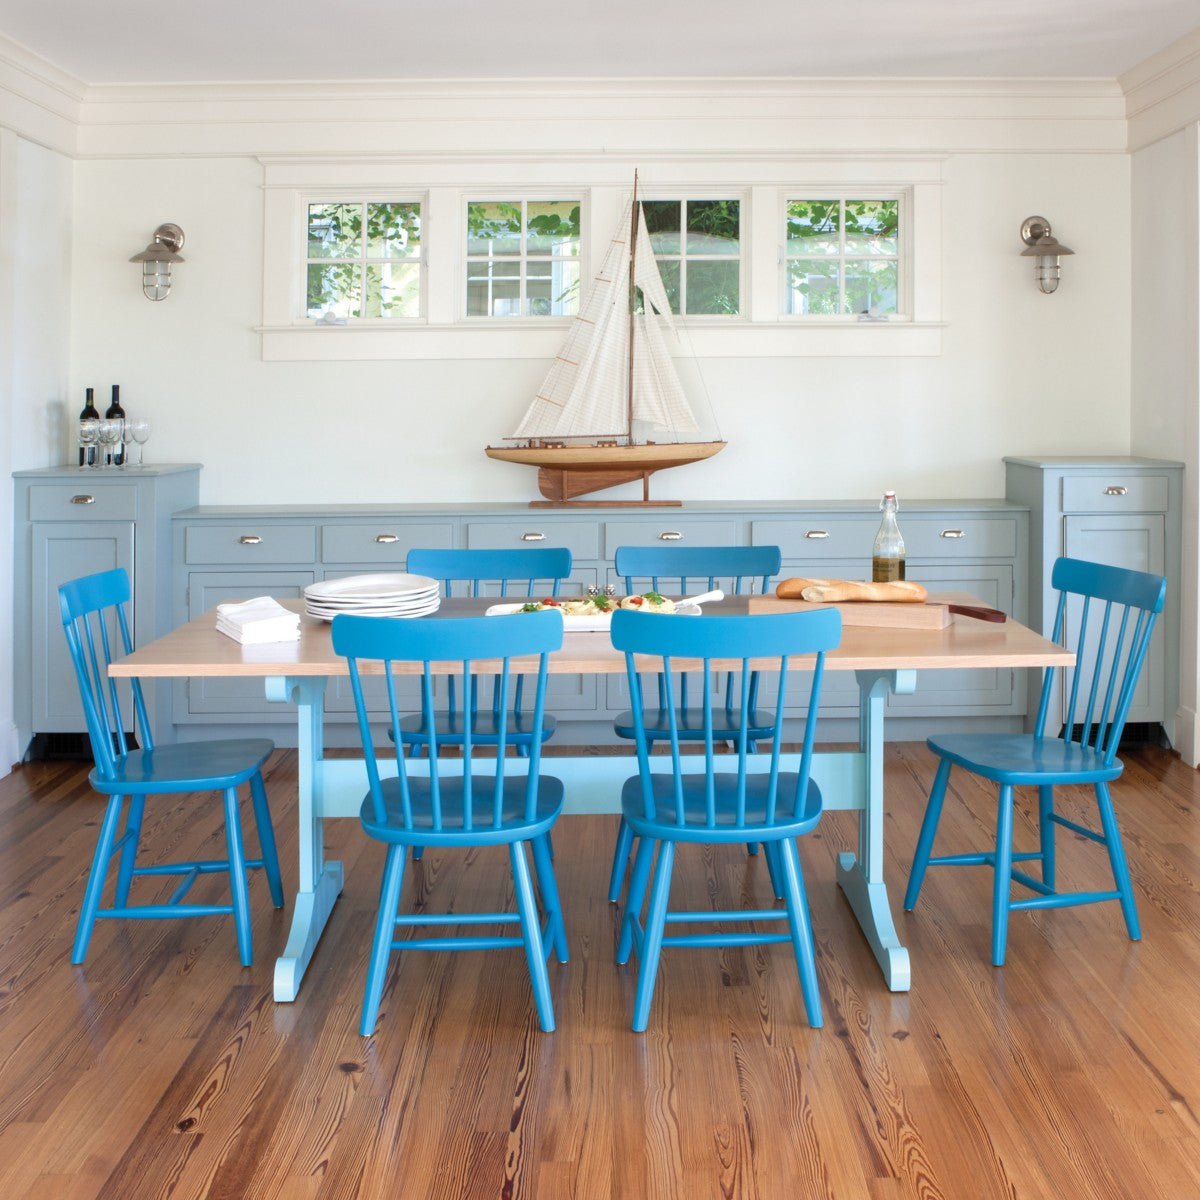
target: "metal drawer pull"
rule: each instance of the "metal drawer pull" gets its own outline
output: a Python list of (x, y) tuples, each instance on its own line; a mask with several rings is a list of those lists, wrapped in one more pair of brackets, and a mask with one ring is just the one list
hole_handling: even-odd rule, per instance
[(398, 536), (394, 534), (389, 533), (376, 535), (375, 541), (380, 544), (391, 544), (398, 541)]
[(93, 495), (82, 494), (71, 497), (71, 504), (84, 505), (95, 503), (95, 498)]
[(658, 536), (659, 540), (668, 541), (674, 541), (683, 540), (683, 534), (678, 531), (662, 531)]
[(243, 535), (238, 538), (240, 544), (247, 545), (256, 545), (262, 542), (261, 536), (257, 535)]
[(1103, 494), (1107, 496), (1123, 496), (1127, 494), (1128, 490), (1127, 486), (1109, 486), (1105, 487)]
[(820, 529), (818, 530), (807, 530), (803, 536), (807, 539), (826, 539), (830, 536), (827, 530)]
[(962, 539), (965, 535), (965, 531), (961, 529), (945, 529), (940, 532), (939, 536), (944, 539)]
[(526, 532), (521, 535), (521, 540), (527, 542), (536, 542), (546, 540), (547, 535), (543, 532)]

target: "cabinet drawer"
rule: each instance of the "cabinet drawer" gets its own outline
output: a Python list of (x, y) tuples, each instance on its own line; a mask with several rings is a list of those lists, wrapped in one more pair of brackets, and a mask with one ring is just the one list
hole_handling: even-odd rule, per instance
[(1069, 476), (1062, 479), (1062, 507), (1064, 512), (1165, 512), (1168, 506), (1169, 484), (1166, 476), (1128, 476), (1118, 472), (1085, 476)]
[(696, 547), (740, 545), (737, 523), (733, 521), (688, 519), (663, 515), (652, 521), (608, 521), (604, 525), (605, 557), (612, 559), (618, 547), (624, 545), (679, 545)]
[(325, 525), (321, 531), (322, 561), (326, 563), (375, 563), (401, 566), (412, 548), (450, 548), (453, 544), (453, 526), (449, 523), (412, 524), (384, 519), (371, 524)]
[(310, 525), (283, 525), (261, 524), (251, 520), (234, 525), (216, 525), (188, 526), (185, 530), (185, 561), (190, 564), (215, 563), (239, 566), (252, 563), (280, 563), (287, 562), (310, 563), (315, 559), (316, 529)]
[(137, 516), (138, 491), (135, 485), (98, 486), (81, 473), (79, 484), (51, 485), (32, 485), (29, 490), (30, 519), (36, 521), (68, 520), (72, 521), (135, 520)]
[(985, 558), (1011, 558), (1016, 556), (1019, 537), (1017, 518), (986, 519), (949, 517), (941, 520), (916, 519), (906, 522), (901, 518), (900, 525), (905, 544), (907, 558), (938, 558), (952, 561)]
[[(830, 516), (801, 514), (791, 521), (757, 521), (752, 524), (752, 540), (755, 545), (779, 545), (784, 561), (805, 561), (815, 559), (846, 559), (861, 565), (853, 577), (860, 577), (860, 571), (870, 572), (872, 546), (879, 527), (879, 517), (856, 517), (841, 519)], [(907, 536), (907, 530), (901, 517), (901, 530)]]
[(584, 520), (570, 521), (545, 521), (534, 513), (527, 520), (503, 522), (468, 522), (465, 527), (465, 545), (473, 549), (503, 549), (527, 547), (566, 547), (570, 549), (573, 559), (592, 560), (598, 557), (599, 536), (597, 522)]

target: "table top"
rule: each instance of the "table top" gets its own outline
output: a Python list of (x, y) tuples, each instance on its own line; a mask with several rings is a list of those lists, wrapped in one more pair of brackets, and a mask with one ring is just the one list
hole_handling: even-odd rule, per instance
[[(903, 629), (844, 626), (841, 646), (826, 656), (826, 671), (1064, 666), (1075, 661), (1072, 653), (1012, 620), (994, 623), (957, 615), (945, 629)], [(215, 608), (112, 664), (112, 676), (150, 678), (196, 677), (347, 676), (347, 662), (333, 651), (329, 623), (303, 615), (302, 599), (280, 601), (301, 614), (301, 638), (297, 641), (245, 646), (217, 631)], [(606, 632), (567, 632), (562, 649), (551, 654), (548, 671), (557, 674), (611, 674), (625, 671), (624, 655), (613, 648)], [(421, 620), (478, 615), (492, 600), (446, 599), (436, 613)], [(704, 606), (707, 613), (737, 615), (747, 613), (749, 598), (730, 596), (718, 604)], [(755, 597), (755, 612), (763, 611), (764, 597)], [(513, 659), (514, 669), (520, 670), (520, 660)], [(486, 672), (486, 662), (477, 667)]]

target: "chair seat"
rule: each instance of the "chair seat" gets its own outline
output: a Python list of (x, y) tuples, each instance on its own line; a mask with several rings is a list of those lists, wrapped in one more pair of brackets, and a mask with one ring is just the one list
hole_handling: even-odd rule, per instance
[[(473, 742), (477, 745), (496, 745), (500, 739), (500, 719), (489, 710), (477, 712), (473, 718), (461, 712), (446, 712), (437, 714), (434, 723), (435, 735), (440, 744), (458, 745), (463, 742), (467, 725), (471, 728)], [(537, 735), (532, 712), (509, 711), (505, 724), (505, 738), (509, 745), (528, 744)], [(402, 740), (407, 743), (425, 745), (429, 740), (428, 724), (422, 715), (418, 714), (400, 719), (400, 729)], [(543, 742), (554, 733), (557, 727), (557, 719), (547, 713), (543, 718), (540, 737)]]
[(238, 787), (260, 770), (274, 750), (274, 743), (268, 739), (224, 739), (157, 746), (150, 750), (135, 750), (118, 760), (112, 777), (102, 777), (95, 768), (89, 777), (92, 785), (99, 793), (110, 795), (133, 795), (155, 793), (177, 793)]
[(1102, 752), (1092, 747), (1060, 739), (1021, 734), (981, 734), (965, 733), (941, 735), (927, 739), (928, 747), (942, 757), (988, 779), (1007, 785), (1041, 785), (1065, 783), (1090, 783), (1113, 780), (1121, 774), (1124, 765), (1118, 760), (1106, 764)]
[(492, 826), (494, 775), (473, 775), (472, 815), (474, 828), (466, 830), (463, 823), (464, 785), (462, 778), (442, 777), (439, 787), (442, 810), (442, 829), (434, 830), (430, 780), (409, 778), (412, 825), (407, 829), (403, 818), (400, 782), (395, 778), (381, 780), (381, 791), (387, 818), (382, 822), (377, 821), (370, 793), (364, 798), (360, 813), (363, 828), (368, 835), (388, 843), (426, 846), (503, 844), (536, 838), (547, 833), (562, 809), (564, 789), (561, 780), (551, 776), (539, 775), (536, 812), (532, 821), (524, 818), (527, 782), (523, 773), (504, 778), (501, 821)]
[[(682, 740), (703, 740), (705, 736), (703, 708), (682, 708), (677, 711), (678, 725), (678, 737)], [(646, 708), (644, 712), (645, 733), (649, 740), (669, 740), (671, 733), (671, 713), (669, 709)], [(756, 709), (749, 712), (747, 731), (750, 741), (769, 740), (773, 735), (775, 723), (774, 713)], [(738, 712), (713, 707), (714, 738), (721, 741), (722, 737), (735, 738), (740, 728), (740, 717)], [(632, 740), (636, 738), (633, 710), (625, 710), (614, 719), (614, 731), (618, 736)]]
[[(641, 776), (632, 776), (625, 781), (622, 791), (622, 815), (636, 836), (662, 840), (719, 843), (770, 841), (801, 836), (815, 827), (821, 815), (822, 801), (819, 786), (810, 779), (800, 814), (794, 818), (780, 813), (770, 823), (764, 818), (769, 776), (765, 774), (746, 776), (746, 820), (741, 825), (736, 820), (738, 775), (714, 774), (716, 826), (704, 824), (706, 779), (704, 775), (683, 776), (684, 806), (689, 826), (682, 826), (676, 822), (674, 775), (653, 773), (651, 777), (655, 806), (655, 818), (646, 818)], [(793, 797), (799, 779), (795, 773), (780, 772), (777, 796)]]

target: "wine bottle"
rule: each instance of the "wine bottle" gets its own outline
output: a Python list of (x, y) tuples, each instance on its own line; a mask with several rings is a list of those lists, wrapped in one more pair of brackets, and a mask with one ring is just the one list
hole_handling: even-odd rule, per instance
[(107, 451), (106, 461), (108, 465), (119, 467), (124, 465), (125, 447), (123, 436), (124, 430), (125, 413), (120, 404), (119, 397), (119, 385), (113, 385), (111, 403), (105, 414), (106, 419), (120, 422), (120, 433), (116, 440), (111, 443)]
[(85, 393), (85, 405), (80, 414), (77, 436), (78, 454), (78, 466), (83, 467), (96, 467), (99, 461), (98, 426), (100, 415), (94, 404), (94, 388), (88, 387)]
[(872, 581), (877, 582), (893, 582), (905, 579), (905, 545), (897, 523), (898, 503), (894, 491), (887, 491), (880, 504), (883, 515), (879, 529), (874, 542), (872, 560)]

